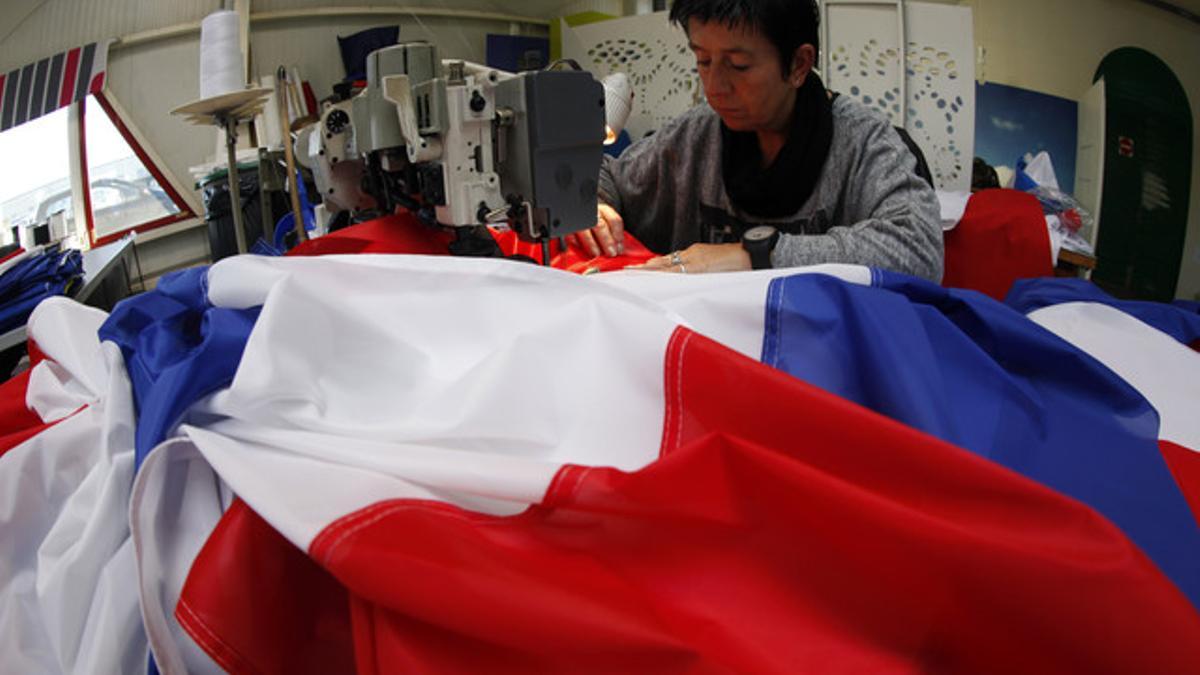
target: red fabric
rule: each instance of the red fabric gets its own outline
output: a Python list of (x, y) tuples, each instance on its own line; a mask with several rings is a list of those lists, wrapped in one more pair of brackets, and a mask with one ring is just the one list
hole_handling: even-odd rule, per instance
[(945, 233), (945, 270), (942, 282), (944, 286), (977, 290), (998, 300), (1003, 300), (1015, 279), (1052, 276), (1054, 271), (1047, 224), (1038, 200), (1031, 195), (1015, 190), (985, 190), (972, 195), (963, 218), (955, 228)]
[(74, 98), (74, 92), (76, 87), (81, 50), (79, 47), (70, 50), (67, 54), (59, 100), (59, 107), (63, 107), (73, 102)]
[(174, 612), (179, 623), (222, 668), (233, 673), (350, 673), (354, 668), (347, 592), (338, 582), (283, 537), (240, 500), (234, 500), (194, 562), (184, 593)]
[(30, 360), (30, 368), (0, 384), (0, 457), (16, 446), (58, 423), (62, 419), (44, 422), (38, 414), (27, 406), (27, 391), (33, 368), (47, 357), (31, 338), (27, 343), (27, 349)]
[[(356, 665), (362, 673), (409, 672), (759, 672), (1200, 672), (1200, 618), (1187, 600), (1119, 530), (1092, 510), (978, 457), (913, 430), (680, 329), (672, 340), (665, 363), (666, 405), (662, 459), (636, 473), (566, 466), (539, 505), (514, 518), (484, 516), (432, 501), (401, 500), (379, 503), (338, 520), (313, 540), (309, 554), (349, 589)], [(262, 651), (275, 633), (262, 624), (292, 620), (298, 604), (274, 595), (278, 585), (262, 580), (285, 574), (277, 568), (239, 580), (228, 566), (218, 573), (197, 561), (182, 595), (190, 611), (203, 612), (212, 635)], [(267, 535), (244, 538), (240, 557), (256, 559), (270, 553)], [(252, 660), (248, 652), (235, 672), (271, 671), (274, 662)], [(308, 620), (342, 621), (343, 610), (331, 607), (329, 615)], [(254, 608), (254, 625), (238, 613)]]
[(405, 212), (369, 221), (339, 230), (318, 238), (308, 240), (299, 244), (288, 252), (288, 256), (313, 256), (339, 254), (379, 253), (403, 253), (433, 255), (443, 255), (447, 253), (447, 247), (452, 238), (450, 234), (424, 225), (411, 213)]
[[(434, 255), (446, 255), (453, 234), (422, 224), (412, 213), (404, 212), (358, 224), (300, 244), (291, 250), (288, 255), (310, 256), (317, 255), (371, 253), (400, 253)], [(642, 263), (656, 255), (627, 233), (625, 237), (626, 254), (616, 257), (593, 257), (572, 241), (565, 252), (556, 241), (551, 241), (551, 266), (578, 273), (618, 270), (631, 265)], [(504, 255), (521, 254), (541, 263), (542, 253), (540, 244), (521, 241), (512, 230), (492, 231), (493, 236)]]
[(28, 338), (26, 343), (27, 353), (30, 362), (29, 366), (31, 370), (34, 366), (47, 359), (47, 357), (33, 338)]
[(1082, 219), (1078, 211), (1074, 209), (1070, 209), (1060, 214), (1060, 218), (1063, 224), (1072, 232), (1077, 232), (1082, 226)]
[[(17, 249), (1, 257), (0, 258), (0, 264), (1, 264), (26, 252), (24, 248), (17, 248)], [(0, 87), (2, 87), (3, 80), (0, 78)]]
[[(587, 273), (619, 270), (632, 265), (642, 264), (656, 255), (630, 234), (624, 236), (625, 253), (616, 257), (593, 256), (571, 239), (565, 252), (556, 240), (551, 240), (551, 267), (582, 274)], [(507, 255), (520, 254), (531, 258), (540, 263), (543, 259), (541, 245), (520, 240), (516, 234), (510, 230), (493, 231), (493, 236), (503, 252)]]
[(26, 396), (31, 370), (27, 370), (0, 385), (0, 456), (21, 443), (52, 425), (52, 423), (44, 423), (38, 414), (26, 405)]
[(1166, 462), (1198, 522), (1200, 522), (1200, 450), (1186, 448), (1172, 442), (1160, 440), (1159, 445)]
[[(217, 662), (231, 672), (350, 672), (353, 656), (350, 637), (350, 607), (345, 589), (238, 499), (224, 515), (194, 563), (185, 585), (186, 591), (176, 609), (176, 619)], [(298, 245), (288, 255), (321, 255), (371, 253), (446, 254), (451, 234), (424, 225), (408, 212), (365, 222)], [(613, 270), (642, 262), (655, 255), (630, 236), (626, 236), (626, 255), (615, 258), (592, 258), (574, 245), (564, 252), (553, 242), (552, 265), (577, 272)], [(519, 253), (541, 261), (541, 246), (520, 241), (513, 232), (492, 232), (505, 255)], [(303, 655), (295, 654), (297, 644), (306, 645)], [(270, 632), (255, 629), (270, 624)]]
[(301, 87), (305, 104), (306, 114), (315, 117), (319, 115), (319, 106), (317, 100), (309, 81), (301, 81)]

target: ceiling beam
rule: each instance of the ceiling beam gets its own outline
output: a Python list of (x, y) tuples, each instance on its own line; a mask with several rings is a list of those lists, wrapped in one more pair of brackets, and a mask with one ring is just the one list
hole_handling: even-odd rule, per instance
[[(360, 6), (356, 7), (331, 7), (261, 12), (250, 12), (249, 17), (250, 24), (257, 24), (299, 19), (311, 19), (317, 17), (397, 16), (424, 16), (486, 21), (501, 21), (529, 25), (548, 26), (550, 22), (540, 18), (502, 13), (482, 11), (416, 7), (385, 7)], [(195, 21), (131, 34), (120, 37), (109, 47), (114, 49), (148, 43), (198, 32), (200, 28), (200, 21)]]
[(1138, 0), (1143, 3), (1170, 12), (1200, 25), (1200, 14), (1197, 13), (1166, 0)]

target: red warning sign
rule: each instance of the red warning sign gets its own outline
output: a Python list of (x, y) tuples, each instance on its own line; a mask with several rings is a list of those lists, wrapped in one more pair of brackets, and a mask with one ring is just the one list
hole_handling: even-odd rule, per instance
[(1119, 145), (1119, 155), (1123, 157), (1133, 158), (1135, 154), (1135, 144), (1133, 139), (1128, 137), (1120, 136), (1118, 141)]

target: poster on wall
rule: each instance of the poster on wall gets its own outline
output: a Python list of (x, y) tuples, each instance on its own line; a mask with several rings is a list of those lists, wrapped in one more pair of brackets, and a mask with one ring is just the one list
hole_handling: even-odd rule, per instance
[(831, 0), (825, 3), (826, 68), (825, 79), (829, 88), (851, 97), (887, 116), (895, 126), (903, 126), (923, 150), (939, 190), (968, 191), (974, 150), (975, 90), (973, 22), (970, 8), (918, 2), (903, 3), (903, 18), (900, 14), (901, 5), (842, 3)]
[(1074, 194), (1078, 132), (1078, 105), (1076, 101), (1000, 84), (989, 83), (976, 86), (976, 147), (975, 154), (994, 166), (1015, 167), (1017, 161), (1027, 153), (1035, 154), (1046, 150), (1050, 155), (1060, 187), (1069, 194)]

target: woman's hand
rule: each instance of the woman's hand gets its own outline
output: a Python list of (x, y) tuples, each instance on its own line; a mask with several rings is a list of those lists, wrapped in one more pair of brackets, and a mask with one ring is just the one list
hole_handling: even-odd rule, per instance
[(612, 258), (625, 253), (624, 239), (624, 225), (622, 217), (610, 206), (603, 203), (598, 203), (597, 224), (593, 228), (575, 233), (569, 236), (574, 238), (578, 246), (589, 252), (591, 256), (596, 257), (602, 254)]
[(626, 268), (689, 274), (715, 272), (743, 271), (752, 269), (750, 257), (739, 242), (730, 244), (695, 244), (682, 251), (653, 258), (642, 265)]

